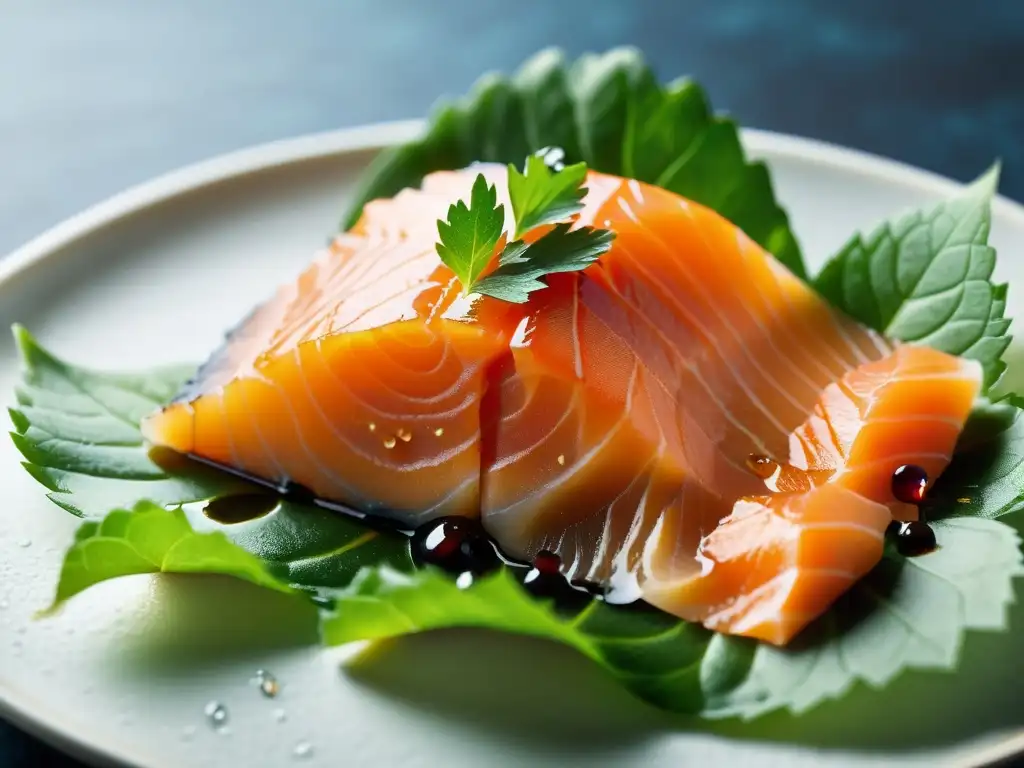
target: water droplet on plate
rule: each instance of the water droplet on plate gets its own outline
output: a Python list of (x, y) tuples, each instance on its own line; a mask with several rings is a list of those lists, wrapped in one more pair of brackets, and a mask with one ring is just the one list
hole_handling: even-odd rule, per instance
[(253, 682), (260, 690), (263, 695), (269, 698), (273, 698), (277, 696), (280, 691), (280, 684), (274, 675), (265, 670), (261, 669), (256, 672)]
[(10, 607), (8, 606), (10, 605), (8, 600), (4, 599), (0, 600), (0, 610), (5, 610)]
[(212, 700), (205, 707), (204, 712), (211, 726), (219, 730), (224, 728), (228, 722), (229, 716), (227, 708), (218, 701)]
[(22, 548), (27, 548), (32, 545), (32, 541), (27, 538), (19, 540), (18, 545)]
[(456, 577), (456, 586), (460, 589), (468, 589), (473, 583), (473, 573), (466, 571)]
[(313, 752), (313, 748), (312, 744), (306, 741), (302, 741), (295, 745), (293, 752), (295, 758), (303, 759), (312, 756)]
[(192, 739), (195, 735), (197, 730), (195, 725), (189, 725), (183, 727), (181, 732), (181, 736), (182, 740), (188, 741)]
[(285, 710), (281, 708), (273, 710), (273, 716), (276, 722), (282, 723), (287, 720), (287, 714)]

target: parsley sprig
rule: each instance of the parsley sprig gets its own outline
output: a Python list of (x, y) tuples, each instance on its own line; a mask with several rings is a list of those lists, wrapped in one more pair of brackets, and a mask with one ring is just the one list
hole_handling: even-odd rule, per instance
[[(515, 239), (504, 247), (498, 257), (497, 267), (485, 277), (481, 276), (494, 257), (504, 233), (505, 210), (503, 204), (498, 204), (495, 186), (488, 184), (483, 174), (478, 174), (473, 183), (468, 204), (462, 199), (449, 206), (447, 221), (438, 220), (439, 242), (436, 247), (438, 255), (460, 280), (465, 293), (478, 293), (512, 303), (525, 303), (532, 292), (545, 288), (544, 277), (550, 274), (583, 270), (610, 249), (614, 235), (612, 231), (586, 227), (573, 230), (565, 220), (582, 209), (586, 189), (582, 186), (586, 176), (586, 163), (579, 163), (565, 167), (548, 165), (544, 160), (551, 154), (543, 151), (528, 157), (522, 173), (510, 163), (508, 175), (509, 197), (515, 223)], [(539, 226), (555, 224), (551, 230), (531, 243), (524, 242), (524, 236)]]

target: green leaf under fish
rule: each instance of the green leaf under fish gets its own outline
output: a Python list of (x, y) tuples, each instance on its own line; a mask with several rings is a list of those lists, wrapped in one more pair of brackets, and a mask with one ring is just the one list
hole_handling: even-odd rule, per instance
[[(443, 627), (482, 627), (538, 636), (565, 643), (597, 662), (641, 698), (669, 710), (711, 717), (751, 717), (784, 707), (798, 713), (848, 690), (858, 679), (880, 687), (906, 668), (953, 669), (966, 631), (1005, 629), (1005, 609), (1013, 600), (1012, 582), (1021, 572), (1021, 552), (1016, 531), (996, 520), (1024, 506), (1019, 477), (1024, 471), (1024, 419), (1014, 400), (980, 408), (969, 423), (956, 458), (933, 490), (937, 514), (958, 515), (935, 523), (940, 549), (921, 558), (907, 559), (889, 550), (883, 562), (786, 648), (718, 634), (655, 610), (613, 607), (596, 600), (572, 615), (555, 610), (548, 600), (533, 598), (504, 569), (461, 590), (450, 576), (414, 564), (405, 536), (374, 531), (353, 520), (311, 505), (284, 500), (267, 504), (265, 491), (233, 478), (230, 492), (207, 482), (207, 466), (183, 462), (177, 474), (125, 479), (96, 461), (92, 441), (108, 433), (127, 445), (142, 444), (137, 421), (149, 409), (122, 392), (129, 382), (148, 393), (169, 396), (183, 380), (180, 368), (149, 375), (101, 373), (78, 368), (42, 350), (22, 328), (16, 332), (36, 401), (51, 404), (45, 410), (15, 410), (16, 436), (30, 433), (38, 412), (52, 440), (63, 446), (72, 487), (88, 489), (87, 516), (103, 517), (97, 501), (137, 494), (143, 500), (148, 485), (166, 506), (182, 505), (180, 511), (166, 511), (147, 503), (139, 508), (174, 520), (152, 524), (197, 536), (218, 535), (215, 556), (207, 549), (181, 549), (173, 560), (137, 555), (131, 542), (88, 547), (119, 553), (99, 568), (83, 569), (81, 540), (68, 552), (58, 602), (101, 580), (137, 573), (200, 571), (274, 580), (270, 586), (306, 591), (333, 604), (323, 611), (323, 637), (328, 644), (383, 638)], [(79, 537), (84, 542), (102, 531), (104, 539), (148, 530), (125, 527), (126, 511), (119, 509), (98, 522), (84, 522)], [(256, 506), (258, 511), (234, 523), (219, 522), (202, 509), (213, 498)], [(235, 572), (235, 548), (262, 564), (258, 576)], [(55, 407), (70, 381), (89, 383), (66, 411)], [(50, 494), (58, 504), (82, 511), (65, 493)], [(27, 464), (34, 477), (57, 469)], [(180, 553), (192, 551), (203, 559), (183, 562)], [(177, 499), (167, 497), (169, 488), (182, 490)], [(82, 414), (89, 414), (90, 429), (83, 428)]]
[(558, 49), (544, 50), (527, 60), (511, 78), (489, 73), (480, 79), (466, 98), (437, 105), (422, 136), (412, 142), (383, 151), (371, 164), (342, 223), (346, 230), (357, 221), (365, 204), (373, 199), (392, 196), (404, 188), (417, 186), (429, 172), (462, 168), (476, 161), (520, 164), (527, 155), (549, 147), (562, 148), (566, 166), (584, 161), (591, 170), (640, 179), (704, 204), (728, 218), (800, 277), (807, 275), (801, 253), (785, 212), (775, 199), (767, 167), (761, 162), (747, 162), (734, 121), (712, 113), (703, 88), (686, 78), (662, 86), (638, 50), (624, 47), (601, 54), (587, 54), (568, 65)]
[(812, 282), (828, 301), (858, 320), (894, 339), (928, 345), (948, 353), (978, 360), (984, 366), (986, 387), (991, 387), (1006, 368), (1001, 358), (1012, 338), (1006, 333), (1011, 321), (1004, 316), (1006, 285), (993, 285), (991, 277), (995, 263), (995, 251), (987, 242), (991, 224), (990, 204), (998, 183), (999, 169), (997, 164), (958, 196), (923, 211), (913, 211), (883, 223), (866, 236), (855, 234)]
[(196, 533), (191, 527), (181, 509), (168, 510), (149, 502), (140, 502), (132, 509), (113, 510), (100, 521), (87, 521), (77, 530), (74, 543), (65, 555), (51, 611), (89, 587), (113, 578), (130, 575), (164, 573), (197, 573), (229, 575), (269, 589), (290, 593), (292, 589), (272, 575), (264, 562), (257, 556), (235, 545), (222, 532)]

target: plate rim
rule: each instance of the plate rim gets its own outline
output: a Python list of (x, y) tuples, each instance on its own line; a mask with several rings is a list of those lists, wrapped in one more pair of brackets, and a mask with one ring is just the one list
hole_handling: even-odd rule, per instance
[[(282, 167), (387, 148), (416, 138), (427, 123), (422, 118), (374, 123), (301, 135), (249, 146), (180, 167), (123, 190), (58, 223), (0, 259), (0, 288), (82, 240), (137, 213), (219, 183)], [(741, 129), (744, 150), (758, 157), (785, 157), (832, 168), (850, 174), (917, 189), (925, 194), (950, 195), (964, 185), (948, 177), (879, 155), (806, 137), (754, 129)], [(15, 703), (0, 686), (0, 715), (8, 722), (88, 765), (124, 768), (160, 768), (135, 762), (114, 746), (95, 743), (78, 727), (54, 725), (60, 720), (46, 716), (43, 706), (31, 700)], [(953, 763), (958, 768), (988, 767), (1024, 752), (1024, 728), (976, 754)], [(993, 213), (1011, 220), (1024, 231), (1024, 206), (999, 194), (993, 201)]]

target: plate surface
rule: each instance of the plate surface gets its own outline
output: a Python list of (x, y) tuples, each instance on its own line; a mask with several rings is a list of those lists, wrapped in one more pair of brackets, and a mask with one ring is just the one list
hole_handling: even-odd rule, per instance
[[(587, 765), (707, 766), (712, 765), (817, 766), (977, 764), (1011, 748), (1024, 725), (1024, 656), (1016, 651), (1024, 634), (1024, 610), (1015, 609), (1011, 634), (970, 636), (958, 675), (906, 674), (882, 693), (860, 686), (841, 702), (828, 704), (798, 719), (779, 713), (752, 723), (689, 723), (667, 717), (632, 699), (583, 658), (541, 641), (472, 631), (437, 632), (379, 646), (356, 667), (340, 667), (350, 649), (323, 651), (316, 646), (312, 614), (285, 598), (219, 577), (126, 578), (91, 589), (51, 620), (31, 620), (51, 597), (63, 551), (77, 522), (50, 502), (22, 469), (10, 440), (0, 440), (0, 713), (91, 762), (157, 768), (216, 766), (270, 767), (291, 763), (374, 766)], [(236, 153), (156, 180), (79, 215), (0, 262), (0, 322), (21, 322), (57, 354), (98, 367), (132, 368), (204, 358), (228, 328), (280, 282), (293, 277), (336, 227), (353, 182), (379, 147), (411, 136), (417, 123), (400, 123), (301, 138)], [(888, 161), (799, 139), (748, 131), (744, 138), (751, 153), (767, 159), (811, 264), (818, 264), (853, 232), (902, 209), (939, 200), (955, 192), (954, 183)], [(1009, 316), (1022, 316), (1024, 277), (1024, 209), (1002, 199), (995, 203), (992, 241), (1001, 253), (997, 276), (1023, 288), (1010, 296)], [(6, 332), (0, 341), (0, 391), (9, 402), (18, 373), (13, 345)], [(276, 700), (264, 699), (249, 681), (257, 667), (272, 671), (284, 686)], [(202, 709), (213, 699), (229, 709), (230, 733), (218, 735), (206, 724)]]

